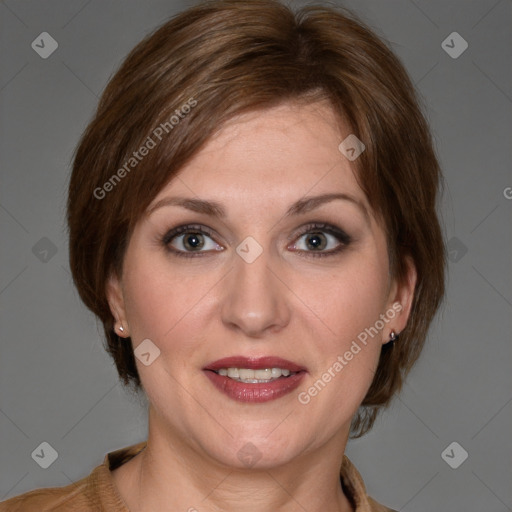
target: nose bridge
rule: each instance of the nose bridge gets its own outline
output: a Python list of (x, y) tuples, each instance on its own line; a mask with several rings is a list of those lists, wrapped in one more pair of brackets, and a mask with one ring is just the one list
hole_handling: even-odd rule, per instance
[(262, 246), (252, 237), (248, 237), (238, 245), (233, 263), (234, 267), (229, 277), (225, 292), (222, 310), (222, 321), (232, 328), (236, 327), (249, 336), (257, 337), (264, 334), (265, 330), (282, 328), (289, 322), (289, 310), (284, 286), (273, 274), (277, 271), (272, 268), (278, 266), (269, 249)]

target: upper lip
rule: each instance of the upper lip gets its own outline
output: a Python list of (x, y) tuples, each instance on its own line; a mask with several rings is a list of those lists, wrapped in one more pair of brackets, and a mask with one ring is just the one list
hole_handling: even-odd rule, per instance
[(237, 356), (232, 356), (217, 360), (204, 367), (204, 370), (208, 370), (217, 371), (223, 368), (240, 368), (255, 369), (277, 368), (286, 369), (292, 372), (306, 371), (306, 368), (283, 358), (272, 356), (255, 357)]

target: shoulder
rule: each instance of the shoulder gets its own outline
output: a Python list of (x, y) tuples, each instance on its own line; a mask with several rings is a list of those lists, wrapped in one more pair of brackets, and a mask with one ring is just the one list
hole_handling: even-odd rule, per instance
[(344, 455), (340, 473), (342, 486), (344, 491), (354, 507), (355, 512), (398, 512), (379, 503), (368, 495), (366, 489), (362, 476), (346, 455)]
[(128, 461), (146, 447), (146, 441), (134, 445), (116, 450), (107, 454), (102, 464), (98, 466), (87, 476), (76, 482), (66, 486), (36, 489), (14, 497), (0, 503), (0, 512), (119, 512), (128, 512), (122, 499), (118, 493), (113, 481), (111, 471)]
[(33, 490), (12, 498), (0, 503), (0, 512), (47, 512), (92, 511), (97, 510), (89, 498), (87, 491), (89, 476), (73, 484), (67, 486), (59, 487), (45, 488)]
[(387, 507), (381, 504), (380, 504), (370, 497), (368, 497), (368, 501), (370, 505), (370, 508), (371, 512), (398, 512), (395, 510)]

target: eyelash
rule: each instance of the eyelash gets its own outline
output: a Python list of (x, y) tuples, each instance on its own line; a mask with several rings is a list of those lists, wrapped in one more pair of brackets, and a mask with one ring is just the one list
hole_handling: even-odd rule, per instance
[[(306, 253), (308, 257), (322, 257), (335, 256), (341, 252), (352, 242), (352, 238), (344, 231), (332, 225), (325, 223), (312, 223), (304, 227), (304, 229), (294, 238), (300, 238), (307, 234), (315, 232), (326, 233), (335, 237), (341, 243), (336, 249), (325, 252), (306, 251), (298, 250), (299, 253)], [(184, 225), (172, 229), (166, 233), (162, 239), (162, 243), (169, 253), (179, 257), (190, 258), (201, 257), (211, 251), (186, 252), (174, 249), (169, 246), (170, 242), (177, 236), (189, 233), (199, 233), (213, 238), (214, 234), (210, 229), (202, 225)]]

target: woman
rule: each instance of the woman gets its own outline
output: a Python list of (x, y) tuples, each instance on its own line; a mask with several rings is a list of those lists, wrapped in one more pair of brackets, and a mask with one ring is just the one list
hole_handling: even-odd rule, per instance
[(216, 510), (373, 512), (391, 510), (368, 497), (361, 477), (344, 453), (349, 436), (361, 436), (371, 428), (379, 411), (388, 404), (419, 355), (429, 326), (444, 294), (444, 246), (435, 208), (440, 172), (427, 125), (406, 72), (387, 46), (349, 12), (328, 7), (307, 7), (294, 14), (288, 7), (271, 0), (243, 2), (228, 0), (203, 3), (173, 18), (133, 50), (104, 91), (97, 111), (77, 148), (68, 196), (71, 271), (82, 300), (103, 322), (109, 352), (124, 384), (144, 391), (150, 401), (148, 441), (112, 453), (87, 477), (68, 487), (35, 490), (2, 503), (1, 510), (210, 511)]

